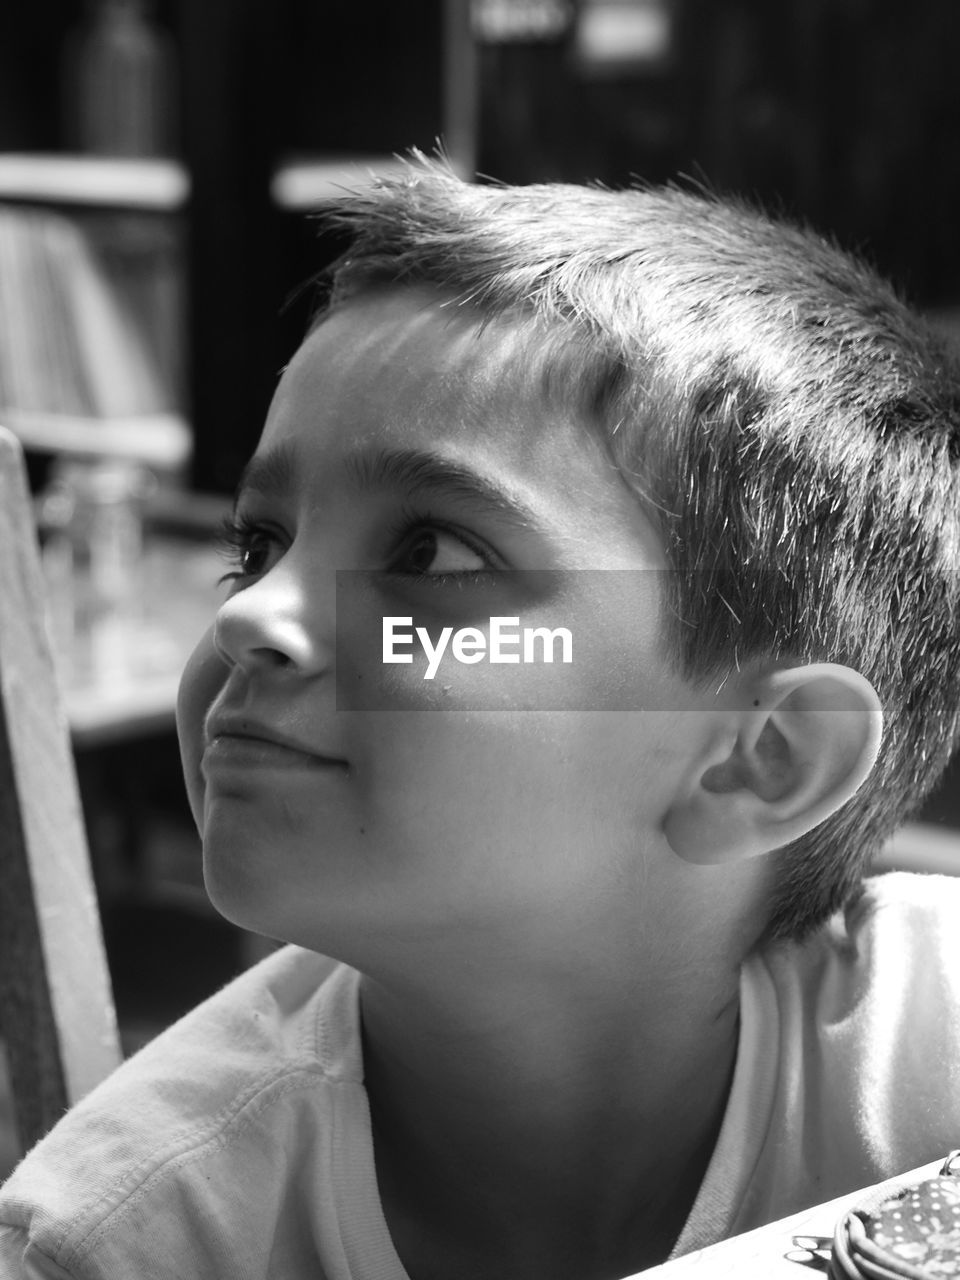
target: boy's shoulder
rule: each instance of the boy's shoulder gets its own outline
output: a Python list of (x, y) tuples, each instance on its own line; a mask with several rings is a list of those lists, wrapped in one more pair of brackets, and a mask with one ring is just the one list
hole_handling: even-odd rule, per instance
[(860, 899), (801, 942), (777, 942), (748, 958), (742, 975), (740, 1045), (734, 1081), (718, 1144), (696, 1207), (681, 1240), (681, 1253), (927, 1164), (960, 1144), (960, 877), (895, 872), (869, 878)]
[(933, 1161), (960, 1143), (960, 877), (893, 872), (868, 878), (859, 902), (836, 916), (805, 944), (773, 948), (761, 959), (775, 996), (775, 1014), (760, 1020), (777, 1041), (764, 1050), (777, 1059), (762, 1168), (765, 1196), (797, 1179), (805, 1186), (813, 1166), (817, 1180), (798, 1201), (798, 1207), (859, 1186), (867, 1186)]
[(960, 904), (960, 864), (958, 860), (957, 875), (930, 874), (907, 871), (888, 871), (867, 877), (858, 896), (847, 909), (834, 914), (823, 927), (799, 944), (774, 944), (767, 953), (776, 959), (792, 955), (809, 964), (825, 963), (832, 958), (849, 963), (856, 959), (861, 967), (875, 957), (876, 948), (887, 946), (895, 940), (903, 944), (906, 954), (927, 953), (945, 947), (949, 950), (960, 942), (955, 936)]
[[(914, 1020), (919, 1024), (948, 997), (960, 999), (960, 875), (887, 872), (866, 878), (860, 896), (847, 910), (838, 912), (804, 941), (775, 943), (758, 954), (753, 970), (764, 969), (774, 983), (780, 1008), (804, 1005), (804, 1017), (821, 1022), (840, 1019), (844, 1008), (862, 1010), (875, 1000), (886, 1005), (890, 1021), (895, 1013), (904, 1023)], [(892, 1004), (894, 990), (904, 994), (903, 1006)], [(960, 1039), (959, 1018), (955, 1025)]]
[(960, 906), (960, 856), (955, 874), (925, 873), (906, 871), (887, 871), (867, 878), (864, 883), (864, 892), (849, 914), (849, 924), (855, 932), (864, 928), (876, 931), (897, 928), (912, 934), (923, 927), (933, 929), (936, 943), (960, 943), (956, 928)]
[(238, 1205), (254, 1206), (281, 1197), (289, 1168), (308, 1148), (321, 1177), (324, 1144), (331, 1141), (333, 1109), (349, 1105), (350, 1093), (363, 1095), (356, 974), (310, 952), (288, 946), (252, 968), (137, 1053), (70, 1112), (24, 1160), (0, 1192), (0, 1258), (5, 1262), (32, 1249), (52, 1275), (107, 1274), (114, 1239), (124, 1251), (120, 1266), (131, 1266), (130, 1250), (139, 1238), (144, 1251), (141, 1266), (161, 1266), (193, 1249), (196, 1274), (214, 1274), (216, 1263), (203, 1252), (215, 1248), (220, 1229), (253, 1237), (261, 1226), (255, 1213), (238, 1213)]

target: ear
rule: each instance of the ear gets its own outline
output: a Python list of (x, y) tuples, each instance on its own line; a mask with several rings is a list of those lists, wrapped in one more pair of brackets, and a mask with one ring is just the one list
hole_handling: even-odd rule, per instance
[(721, 717), (723, 726), (687, 775), (664, 821), (664, 834), (675, 853), (688, 862), (707, 865), (755, 857), (783, 847), (813, 829), (853, 796), (873, 768), (882, 737), (882, 708), (876, 691), (867, 679), (849, 667), (833, 664), (813, 664), (774, 672), (743, 683), (737, 695), (739, 705)]

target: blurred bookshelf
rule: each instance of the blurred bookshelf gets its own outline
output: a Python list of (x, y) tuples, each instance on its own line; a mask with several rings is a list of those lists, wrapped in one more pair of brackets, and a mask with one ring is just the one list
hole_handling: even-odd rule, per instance
[[(75, 431), (85, 412), (42, 414), (40, 405), (0, 403), (0, 416), (39, 448), (136, 443), (148, 461), (179, 466), (189, 487), (205, 492), (231, 492), (258, 436), (279, 375), (299, 341), (308, 313), (303, 285), (339, 250), (331, 238), (319, 238), (310, 211), (319, 203), (398, 168), (397, 157), (415, 145), (429, 154), (439, 142), (465, 175), (473, 170), (475, 72), (471, 31), (472, 0), (425, 0), (409, 7), (382, 0), (328, 0), (323, 6), (292, 0), (266, 5), (244, 0), (37, 0), (25, 10), (0, 10), (0, 214), (68, 219), (80, 230), (122, 314), (136, 318), (128, 327), (158, 367), (165, 401), (120, 414), (86, 434)], [(162, 118), (133, 127), (105, 87), (103, 58), (122, 47), (148, 74), (152, 93), (139, 95), (140, 106), (157, 90), (164, 104)]]
[(190, 459), (193, 440), (184, 409), (182, 229), (177, 217), (189, 194), (186, 170), (173, 161), (70, 155), (0, 153), (0, 420), (20, 437), (26, 448), (37, 453), (129, 457), (164, 472), (182, 473)]

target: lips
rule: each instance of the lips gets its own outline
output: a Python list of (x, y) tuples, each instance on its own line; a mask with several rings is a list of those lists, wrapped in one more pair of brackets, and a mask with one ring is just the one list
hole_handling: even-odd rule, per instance
[(335, 768), (346, 770), (348, 766), (345, 760), (305, 742), (273, 726), (250, 718), (219, 714), (212, 716), (206, 727), (206, 745), (203, 758), (204, 769), (219, 765), (256, 766), (270, 768), (295, 767), (320, 769)]

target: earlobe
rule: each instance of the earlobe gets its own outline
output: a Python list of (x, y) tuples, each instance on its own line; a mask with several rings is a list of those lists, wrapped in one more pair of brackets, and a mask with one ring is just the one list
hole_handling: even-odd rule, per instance
[(866, 678), (844, 665), (822, 663), (779, 670), (740, 684), (738, 703), (723, 718), (727, 731), (716, 736), (690, 771), (665, 818), (662, 830), (674, 852), (688, 862), (706, 865), (737, 861), (765, 854), (789, 844), (817, 826), (852, 797), (873, 769), (882, 737), (882, 708), (875, 690)]

